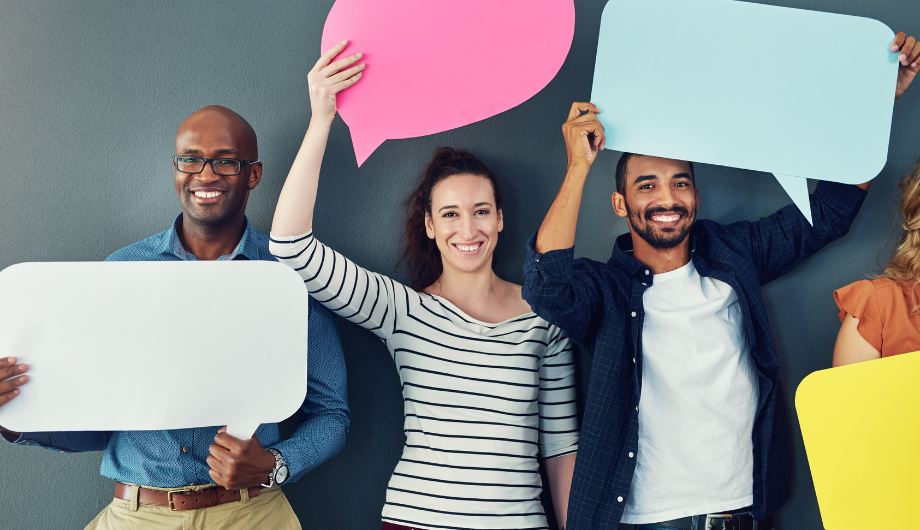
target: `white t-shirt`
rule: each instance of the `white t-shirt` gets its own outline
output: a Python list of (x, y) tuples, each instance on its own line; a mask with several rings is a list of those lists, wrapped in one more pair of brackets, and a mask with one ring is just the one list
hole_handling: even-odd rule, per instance
[(645, 291), (643, 299), (645, 315), (642, 331), (642, 385), (639, 406), (639, 440), (636, 467), (622, 522), (634, 524), (651, 523), (699, 514), (712, 513), (744, 507), (753, 504), (753, 449), (752, 432), (759, 392), (757, 373), (752, 361), (738, 297), (732, 288), (724, 282), (699, 275), (692, 261), (676, 270), (654, 276), (654, 284)]

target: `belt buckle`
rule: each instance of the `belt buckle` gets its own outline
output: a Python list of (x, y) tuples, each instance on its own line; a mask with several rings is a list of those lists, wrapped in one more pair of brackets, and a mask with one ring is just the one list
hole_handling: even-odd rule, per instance
[[(707, 514), (705, 522), (704, 530), (740, 530), (741, 526), (740, 524), (741, 520), (740, 518), (734, 518), (729, 514)], [(720, 526), (715, 526), (717, 524)]]
[(180, 488), (167, 491), (167, 500), (168, 508), (172, 511), (180, 511), (174, 507), (173, 494), (184, 494), (192, 491), (192, 488)]

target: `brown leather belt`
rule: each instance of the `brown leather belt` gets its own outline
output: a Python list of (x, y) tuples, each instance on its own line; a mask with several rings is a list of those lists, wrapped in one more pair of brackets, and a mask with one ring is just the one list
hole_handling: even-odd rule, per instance
[[(157, 490), (116, 482), (115, 498), (130, 502), (132, 489), (138, 487), (138, 504), (143, 505), (168, 507), (174, 511), (180, 511), (211, 507), (227, 503), (240, 501), (241, 497), (240, 490), (229, 490), (221, 486), (217, 486), (196, 491), (179, 488), (167, 491)], [(250, 498), (257, 497), (261, 489), (260, 485), (248, 488)]]

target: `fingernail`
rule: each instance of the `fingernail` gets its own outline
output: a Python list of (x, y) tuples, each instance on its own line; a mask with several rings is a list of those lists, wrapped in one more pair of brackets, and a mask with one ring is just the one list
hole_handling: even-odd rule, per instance
[(18, 389), (15, 389), (11, 391), (13, 395), (18, 395), (20, 392), (20, 390)]
[(358, 53), (355, 55), (357, 58), (361, 58), (363, 55), (362, 53)]
[(15, 362), (15, 358), (13, 357), (9, 357), (4, 359), (4, 362), (11, 363)]
[(19, 383), (22, 384), (28, 382), (28, 376), (23, 376), (19, 378)]
[(905, 61), (907, 59), (906, 55), (902, 54), (898, 56), (900, 61)]
[(362, 63), (358, 66), (361, 68), (365, 68), (366, 64), (364, 63)]
[(360, 72), (356, 74), (356, 77), (360, 78), (362, 76), (362, 72)]
[(346, 44), (347, 42), (347, 40), (343, 40), (340, 44)]

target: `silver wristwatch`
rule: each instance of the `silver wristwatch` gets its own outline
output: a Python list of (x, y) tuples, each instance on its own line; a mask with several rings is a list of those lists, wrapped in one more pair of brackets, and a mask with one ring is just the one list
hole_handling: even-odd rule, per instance
[(270, 487), (280, 486), (286, 481), (289, 475), (289, 470), (283, 457), (279, 451), (275, 449), (268, 449), (273, 455), (275, 459), (275, 464), (273, 469), (269, 473), (269, 484), (263, 484), (263, 486)]

